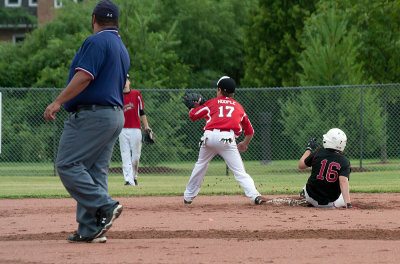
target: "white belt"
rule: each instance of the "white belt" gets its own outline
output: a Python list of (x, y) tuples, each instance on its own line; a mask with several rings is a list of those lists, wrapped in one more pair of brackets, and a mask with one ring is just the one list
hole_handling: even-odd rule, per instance
[(233, 132), (233, 130), (229, 129), (230, 130), (226, 129), (221, 129), (223, 130), (219, 129), (215, 129), (211, 130), (207, 130), (205, 131), (216, 132)]

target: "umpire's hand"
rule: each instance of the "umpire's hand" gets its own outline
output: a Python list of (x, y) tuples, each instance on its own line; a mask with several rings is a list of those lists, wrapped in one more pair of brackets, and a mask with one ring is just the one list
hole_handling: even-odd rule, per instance
[(56, 101), (52, 103), (45, 109), (44, 116), (44, 118), (46, 121), (55, 120), (55, 116), (58, 111), (60, 110), (61, 106), (62, 105), (57, 102)]

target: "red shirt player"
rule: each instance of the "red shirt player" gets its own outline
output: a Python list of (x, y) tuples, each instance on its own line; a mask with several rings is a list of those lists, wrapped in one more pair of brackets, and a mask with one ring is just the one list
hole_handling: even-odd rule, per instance
[(142, 142), (141, 124), (140, 119), (142, 120), (146, 131), (150, 129), (148, 123), (147, 118), (144, 112), (144, 105), (142, 97), (139, 91), (130, 89), (131, 82), (128, 74), (124, 91), (124, 102), (123, 109), (125, 120), (123, 128), (119, 136), (120, 147), (123, 173), (125, 181), (125, 185), (138, 185), (138, 167), (141, 154)]
[[(248, 145), (253, 137), (254, 131), (250, 122), (243, 108), (238, 102), (233, 99), (236, 84), (234, 80), (227, 76), (222, 76), (216, 84), (217, 88), (217, 97), (209, 100), (203, 104), (194, 108), (190, 110), (189, 116), (193, 122), (199, 119), (206, 119), (206, 124), (204, 128), (204, 134), (201, 140), (199, 156), (185, 190), (184, 195), (184, 203), (190, 205), (199, 192), (209, 163), (215, 155), (219, 154), (224, 160), (233, 173), (235, 178), (244, 190), (246, 196), (250, 198), (255, 204), (260, 204), (266, 201), (256, 189), (254, 182), (250, 175), (246, 173), (239, 151), (243, 152), (247, 150)], [(241, 142), (236, 145), (236, 138), (242, 134), (243, 132), (246, 138)]]

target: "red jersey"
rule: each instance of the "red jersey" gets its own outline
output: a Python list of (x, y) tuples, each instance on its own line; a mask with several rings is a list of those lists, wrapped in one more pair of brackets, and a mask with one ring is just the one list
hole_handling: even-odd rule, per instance
[(124, 128), (136, 128), (141, 129), (140, 114), (140, 110), (144, 110), (144, 106), (142, 97), (139, 91), (135, 90), (132, 90), (128, 93), (124, 93), (124, 101), (123, 110), (125, 119)]
[(192, 121), (205, 118), (206, 120), (206, 124), (203, 130), (211, 130), (215, 129), (226, 130), (233, 130), (236, 136), (240, 136), (244, 130), (244, 135), (250, 135), (254, 134), (253, 128), (242, 106), (236, 101), (229, 97), (222, 96), (215, 98), (209, 100), (201, 106), (193, 109), (189, 112), (189, 116)]

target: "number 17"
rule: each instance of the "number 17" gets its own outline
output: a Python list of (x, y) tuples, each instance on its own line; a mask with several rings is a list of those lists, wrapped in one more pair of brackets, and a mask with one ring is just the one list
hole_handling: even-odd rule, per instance
[[(232, 112), (234, 111), (234, 107), (232, 106), (225, 106), (225, 109), (229, 112), (226, 115), (226, 117), (232, 117)], [(219, 115), (217, 116), (221, 117), (225, 117), (224, 114), (224, 106), (220, 106), (219, 109)]]

